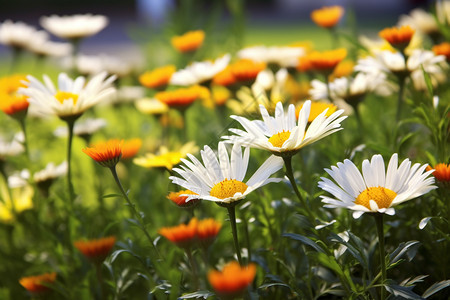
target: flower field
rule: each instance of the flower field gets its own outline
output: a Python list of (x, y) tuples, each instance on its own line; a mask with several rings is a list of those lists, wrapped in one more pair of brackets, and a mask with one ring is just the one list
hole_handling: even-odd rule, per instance
[(8, 52), (0, 70), (0, 299), (397, 299), (446, 299), (450, 298), (450, 159), (448, 148), (450, 137), (450, 2), (435, 1), (426, 9), (413, 9), (388, 27), (373, 28), (368, 34), (359, 33), (351, 7), (334, 6), (317, 7), (310, 12), (309, 40), (298, 40), (295, 36), (286, 44), (273, 45), (270, 40), (257, 45), (244, 43), (246, 30), (244, 1), (218, 1), (193, 21), (192, 14), (206, 9), (195, 1), (179, 1), (160, 30), (135, 27), (131, 34), (145, 55), (145, 62), (134, 65), (124, 58), (107, 55), (84, 55), (82, 49), (87, 39), (95, 40), (112, 20), (102, 14), (46, 15), (39, 18), (40, 29), (20, 21), (0, 20), (0, 43)]

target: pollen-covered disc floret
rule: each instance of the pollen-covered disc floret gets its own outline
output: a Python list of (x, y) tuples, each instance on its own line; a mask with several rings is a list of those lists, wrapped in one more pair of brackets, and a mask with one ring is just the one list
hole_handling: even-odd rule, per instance
[(371, 160), (364, 160), (362, 166), (362, 174), (350, 160), (345, 160), (344, 162), (325, 170), (335, 181), (322, 177), (319, 183), (319, 187), (332, 194), (335, 198), (331, 198), (327, 196), (321, 196), (322, 202), (326, 203), (325, 207), (334, 208), (342, 207), (354, 210), (353, 216), (358, 219), (364, 212), (381, 213), (385, 213), (391, 215), (395, 214), (394, 206), (409, 200), (420, 196), (435, 188), (434, 184), (434, 178), (429, 176), (433, 171), (425, 171), (426, 165), (421, 165), (417, 163), (411, 166), (411, 162), (406, 158), (398, 167), (398, 154), (393, 154), (388, 164), (387, 173), (385, 169), (384, 161), (381, 155), (374, 155)]
[(274, 117), (270, 116), (267, 110), (264, 106), (260, 105), (260, 109), (263, 121), (256, 120), (252, 121), (240, 116), (230, 116), (241, 124), (244, 130), (238, 129), (231, 129), (229, 130), (236, 135), (222, 137), (228, 142), (239, 143), (245, 146), (268, 150), (276, 155), (283, 156), (287, 156), (295, 154), (299, 149), (316, 141), (324, 137), (342, 129), (340, 124), (346, 117), (338, 117), (343, 113), (342, 109), (328, 116), (327, 117), (328, 109), (326, 109), (313, 120), (312, 122), (308, 123), (311, 109), (311, 101), (307, 100), (298, 113), (298, 122), (296, 115), (294, 104), (289, 105), (287, 113), (284, 112), (282, 102), (277, 102)]
[(178, 168), (172, 169), (181, 177), (171, 176), (172, 182), (198, 194), (187, 198), (187, 202), (192, 198), (196, 198), (214, 201), (220, 203), (229, 203), (239, 201), (252, 191), (270, 182), (278, 182), (282, 179), (269, 177), (283, 167), (283, 160), (275, 156), (269, 157), (253, 175), (250, 179), (245, 182), (243, 181), (246, 174), (249, 159), (250, 149), (246, 148), (243, 153), (240, 145), (234, 144), (229, 157), (225, 143), (219, 142), (217, 156), (208, 145), (201, 152), (203, 163), (191, 154), (187, 154), (190, 160), (182, 159), (183, 164)]

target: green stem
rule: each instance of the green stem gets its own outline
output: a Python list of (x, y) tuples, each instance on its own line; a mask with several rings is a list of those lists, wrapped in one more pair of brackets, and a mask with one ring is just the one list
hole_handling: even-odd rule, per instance
[(68, 166), (67, 173), (69, 196), (70, 203), (69, 204), (69, 209), (73, 209), (74, 194), (74, 190), (72, 182), (72, 178), (71, 173), (72, 175), (71, 169), (72, 171), (71, 164), (71, 160), (72, 144), (74, 132), (74, 127), (75, 121), (69, 120), (67, 121), (68, 129), (68, 134), (69, 134), (68, 138), (67, 159)]
[(102, 263), (95, 263), (96, 275), (99, 288), (99, 299), (106, 299), (103, 290), (103, 282), (102, 267)]
[(142, 217), (136, 209), (135, 204), (131, 202), (121, 183), (119, 178), (118, 177), (115, 166), (111, 167), (110, 166), (110, 170), (115, 180), (115, 181), (119, 188), (130, 209), (131, 212), (134, 217), (138, 222), (141, 229), (152, 246), (152, 248), (158, 257), (158, 258), (162, 258), (156, 247), (153, 241), (153, 240), (147, 230), (146, 230), (144, 222)]
[(26, 129), (25, 118), (20, 118), (19, 121), (20, 126), (24, 136), (24, 141), (23, 143), (25, 150), (26, 155), (28, 159), (29, 162), (30, 160), (30, 156), (28, 144), (28, 138)]
[(248, 253), (248, 258), (247, 263), (249, 263), (252, 261), (252, 257), (251, 246), (250, 237), (248, 228), (248, 224), (246, 216), (244, 215), (243, 219), (244, 231), (246, 242), (247, 249)]
[(242, 266), (242, 261), (240, 248), (238, 240), (237, 230), (236, 221), (235, 206), (233, 205), (227, 207), (232, 231), (235, 249), (238, 259), (239, 264)]
[(331, 94), (331, 90), (330, 85), (329, 76), (330, 75), (326, 74), (323, 76), (325, 77), (325, 81), (328, 97), (328, 99), (332, 102), (333, 102), (333, 98)]
[(383, 284), (385, 283), (386, 279), (386, 270), (385, 255), (384, 240), (383, 219), (383, 214), (381, 213), (376, 213), (374, 216), (375, 218), (378, 237), (379, 243), (379, 248), (381, 267), (381, 282), (380, 299), (383, 300), (385, 299), (385, 290)]
[(195, 291), (197, 291), (199, 288), (199, 281), (198, 270), (197, 265), (192, 254), (192, 251), (190, 247), (189, 246), (186, 250), (186, 253), (188, 257), (190, 265), (191, 265)]
[(332, 26), (329, 30), (331, 38), (332, 45), (332, 49), (333, 48), (335, 49), (339, 47), (339, 40), (338, 35), (335, 28), (333, 27)]
[(297, 185), (293, 174), (292, 163), (292, 156), (283, 157), (283, 158), (286, 170), (285, 173), (288, 178), (297, 197), (301, 203), (306, 214), (310, 219), (310, 221), (311, 221), (315, 220), (307, 204), (305, 199), (302, 196), (299, 190)]
[(398, 100), (397, 105), (396, 120), (397, 124), (399, 122), (401, 118), (401, 114), (403, 105), (403, 99), (404, 89), (406, 77), (404, 76), (398, 76), (399, 82)]

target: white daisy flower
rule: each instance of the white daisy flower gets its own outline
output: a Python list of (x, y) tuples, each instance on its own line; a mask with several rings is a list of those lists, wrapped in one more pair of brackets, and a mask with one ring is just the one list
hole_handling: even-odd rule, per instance
[(34, 172), (33, 178), (36, 183), (43, 182), (51, 180), (64, 176), (67, 172), (67, 161), (63, 161), (60, 165), (55, 166), (54, 163), (50, 163), (42, 170), (35, 173)]
[(332, 208), (337, 208), (342, 207), (354, 210), (353, 217), (358, 219), (364, 212), (376, 212), (394, 215), (395, 211), (393, 207), (401, 203), (420, 196), (437, 187), (432, 185), (434, 182), (434, 177), (428, 177), (434, 170), (424, 172), (427, 166), (417, 163), (412, 166), (410, 161), (406, 158), (398, 167), (398, 154), (393, 154), (391, 158), (386, 173), (384, 161), (381, 155), (374, 155), (371, 160), (364, 160), (362, 166), (362, 174), (350, 160), (344, 160), (344, 162), (325, 170), (335, 181), (322, 177), (319, 183), (319, 187), (332, 194), (335, 198), (331, 198), (327, 196), (321, 196), (322, 202), (326, 203), (325, 207)]
[(172, 182), (196, 193), (195, 197), (220, 203), (229, 203), (241, 200), (254, 190), (271, 182), (278, 182), (282, 180), (281, 178), (270, 178), (271, 175), (281, 169), (283, 165), (283, 161), (281, 158), (274, 156), (269, 157), (260, 167), (247, 182), (243, 182), (244, 178), (246, 174), (249, 160), (250, 149), (246, 147), (243, 154), (240, 144), (233, 145), (230, 159), (224, 142), (219, 142), (218, 147), (218, 156), (207, 146), (201, 151), (202, 163), (192, 155), (188, 154), (190, 161), (186, 159), (181, 159), (185, 165), (172, 169), (182, 177), (170, 176)]
[(188, 86), (193, 85), (200, 84), (212, 79), (215, 75), (226, 68), (229, 63), (231, 58), (230, 54), (226, 54), (213, 62), (211, 61), (195, 62), (183, 69), (176, 72), (172, 75), (170, 80), (170, 84), (184, 86)]
[(398, 25), (401, 26), (409, 25), (412, 28), (420, 31), (426, 34), (434, 34), (439, 32), (439, 28), (435, 18), (431, 13), (427, 12), (419, 8), (413, 10), (407, 15), (401, 15), (399, 19)]
[(347, 116), (339, 117), (344, 111), (340, 110), (326, 118), (327, 109), (323, 112), (308, 125), (308, 118), (310, 113), (311, 101), (307, 100), (304, 104), (299, 113), (298, 122), (296, 122), (295, 106), (293, 104), (289, 105), (288, 112), (284, 112), (282, 102), (277, 102), (275, 110), (275, 117), (271, 117), (265, 107), (260, 104), (260, 109), (263, 121), (256, 120), (251, 121), (243, 117), (232, 115), (231, 118), (236, 119), (246, 130), (234, 129), (229, 130), (237, 135), (222, 137), (229, 142), (238, 143), (242, 145), (271, 151), (273, 154), (281, 156), (290, 156), (298, 152), (301, 148), (342, 129), (340, 124)]
[(4, 159), (5, 157), (12, 156), (16, 156), (24, 152), (25, 150), (21, 140), (20, 141), (20, 137), (24, 137), (22, 133), (18, 134), (17, 134), (11, 142), (7, 141), (1, 136), (0, 137), (0, 160)]
[[(98, 118), (87, 118), (87, 119), (75, 123), (74, 128), (74, 134), (78, 136), (89, 136), (101, 129), (105, 127), (107, 124), (106, 120)], [(67, 137), (68, 135), (68, 131), (67, 126), (60, 126), (55, 129), (53, 133), (56, 137)]]
[(119, 77), (124, 77), (130, 74), (132, 70), (131, 64), (120, 58), (116, 56), (106, 54), (92, 55), (85, 55), (81, 54), (76, 57), (74, 64), (73, 60), (69, 61), (66, 66), (71, 68), (75, 67), (81, 75), (94, 75), (99, 73), (105, 71), (112, 75), (115, 75)]
[(105, 28), (108, 23), (108, 17), (101, 15), (83, 14), (85, 15), (77, 14), (76, 15), (66, 16), (59, 16), (55, 15), (49, 16), (45, 16), (41, 17), (40, 22), (41, 26), (48, 31), (56, 36), (60, 38), (67, 39), (78, 39), (91, 36), (96, 34), (100, 31)]
[(99, 102), (107, 99), (114, 95), (116, 89), (110, 85), (115, 79), (115, 75), (106, 79), (107, 73), (104, 72), (97, 75), (87, 82), (84, 76), (79, 76), (74, 80), (70, 78), (64, 73), (60, 73), (58, 77), (58, 86), (56, 87), (48, 76), (43, 75), (44, 84), (32, 76), (27, 76), (27, 83), (28, 87), (19, 89), (19, 93), (23, 94), (29, 97), (30, 104), (35, 106), (42, 114), (49, 115), (55, 115), (61, 118), (76, 117), (81, 115), (85, 111)]
[(35, 27), (26, 24), (22, 22), (15, 22), (15, 23), (10, 20), (6, 20), (0, 24), (0, 44), (20, 49), (28, 49), (30, 43), (32, 43), (38, 32), (41, 34), (47, 34), (43, 31), (37, 31)]
[(47, 39), (39, 39), (39, 38), (32, 41), (29, 46), (29, 50), (35, 54), (41, 56), (47, 56), (60, 57), (70, 55), (73, 49), (71, 43), (54, 42)]
[(288, 68), (295, 68), (298, 63), (298, 59), (306, 54), (305, 48), (301, 47), (278, 47), (274, 46), (270, 47), (264, 46), (255, 46), (242, 49), (237, 54), (238, 57), (242, 59), (250, 59), (254, 61), (260, 62), (264, 62), (268, 64), (276, 64), (281, 67)]

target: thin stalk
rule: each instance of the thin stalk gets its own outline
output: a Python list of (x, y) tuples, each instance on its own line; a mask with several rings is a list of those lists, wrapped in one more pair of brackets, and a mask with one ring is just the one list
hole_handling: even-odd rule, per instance
[(286, 170), (285, 173), (288, 178), (297, 197), (301, 203), (307, 215), (310, 219), (310, 220), (314, 220), (314, 218), (307, 204), (305, 199), (302, 196), (298, 188), (293, 174), (292, 163), (292, 156), (283, 157), (283, 158)]
[(386, 270), (385, 255), (384, 240), (383, 219), (383, 214), (379, 213), (378, 213), (374, 215), (375, 219), (377, 231), (379, 243), (379, 248), (381, 267), (381, 282), (380, 299), (383, 300), (385, 299), (385, 290), (383, 284), (385, 283), (386, 279)]
[(399, 83), (398, 100), (397, 105), (396, 120), (397, 124), (400, 120), (403, 106), (403, 98), (405, 82), (406, 77), (404, 76), (399, 76)]
[(30, 161), (30, 156), (28, 144), (28, 138), (26, 129), (25, 118), (20, 118), (19, 121), (20, 126), (24, 136), (24, 141), (23, 143), (25, 150), (26, 155), (29, 161)]
[(103, 282), (102, 267), (102, 263), (95, 263), (95, 267), (96, 273), (97, 281), (99, 288), (99, 299), (106, 299), (103, 290)]
[(69, 136), (68, 136), (67, 157), (67, 161), (68, 165), (67, 174), (68, 187), (69, 195), (69, 209), (73, 208), (74, 195), (74, 191), (72, 182), (72, 178), (71, 173), (72, 175), (71, 169), (72, 171), (71, 164), (71, 160), (72, 144), (74, 132), (74, 127), (75, 121), (69, 120), (67, 122), (68, 128), (68, 132)]
[(336, 29), (333, 27), (332, 26), (329, 30), (331, 38), (332, 46), (333, 49), (335, 49), (339, 47), (339, 38)]
[(328, 97), (328, 98), (331, 102), (335, 102), (333, 100), (332, 94), (331, 96), (331, 91), (329, 78), (328, 76), (330, 75), (326, 74), (323, 76), (325, 77), (325, 81)]
[(199, 280), (197, 264), (195, 261), (194, 256), (193, 258), (191, 247), (189, 247), (186, 249), (186, 253), (188, 257), (190, 265), (191, 265), (195, 291), (197, 291), (199, 288)]
[(158, 257), (158, 258), (162, 258), (156, 247), (154, 244), (153, 240), (148, 232), (145, 227), (142, 217), (136, 209), (135, 204), (131, 202), (121, 183), (119, 178), (118, 177), (115, 166), (109, 168), (115, 180), (115, 181), (119, 188), (131, 211), (134, 217), (138, 222), (142, 231), (143, 231), (146, 237), (152, 246), (153, 249)]
[(231, 226), (232, 230), (233, 237), (235, 249), (238, 259), (239, 264), (243, 266), (242, 261), (240, 248), (238, 239), (236, 221), (235, 206), (233, 205), (228, 207), (227, 208)]
[(244, 231), (246, 243), (248, 254), (248, 258), (247, 263), (250, 263), (252, 259), (251, 245), (249, 232), (248, 228), (248, 224), (246, 216), (244, 215), (243, 219)]

